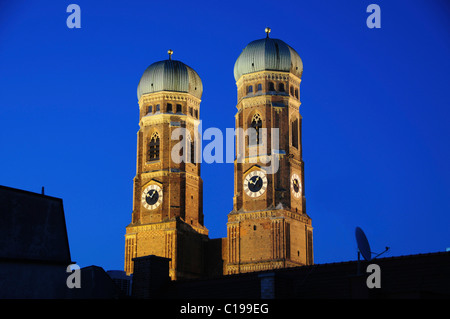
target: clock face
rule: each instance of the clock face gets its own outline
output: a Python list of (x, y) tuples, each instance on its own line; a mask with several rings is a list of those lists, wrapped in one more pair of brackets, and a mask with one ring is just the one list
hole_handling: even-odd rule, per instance
[(254, 171), (246, 175), (244, 182), (244, 189), (247, 195), (251, 197), (257, 197), (263, 194), (265, 191), (267, 187), (267, 178), (264, 172), (260, 171)]
[(157, 185), (153, 184), (145, 188), (142, 194), (141, 200), (144, 207), (150, 210), (157, 208), (162, 202), (163, 197), (163, 193), (161, 188)]
[(298, 175), (294, 173), (291, 177), (291, 188), (293, 195), (297, 198), (299, 198), (300, 197), (302, 193), (302, 189), (301, 180)]

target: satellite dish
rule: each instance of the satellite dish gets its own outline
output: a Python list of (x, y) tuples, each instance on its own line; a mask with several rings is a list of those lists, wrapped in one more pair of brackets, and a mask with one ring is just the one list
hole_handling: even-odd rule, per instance
[(359, 259), (359, 253), (361, 253), (364, 259), (368, 261), (374, 259), (383, 254), (391, 248), (387, 247), (386, 247), (385, 251), (376, 255), (376, 256), (372, 258), (372, 254), (377, 254), (372, 252), (368, 241), (363, 231), (360, 227), (356, 227), (355, 231), (355, 235), (358, 247), (358, 261)]
[(355, 231), (355, 235), (359, 252), (360, 252), (365, 260), (369, 261), (372, 259), (371, 254), (372, 254), (369, 243), (365, 234), (361, 228), (360, 227), (356, 227)]

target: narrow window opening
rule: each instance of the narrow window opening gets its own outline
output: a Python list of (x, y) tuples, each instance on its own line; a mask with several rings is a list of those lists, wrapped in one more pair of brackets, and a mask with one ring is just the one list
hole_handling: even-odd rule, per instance
[(158, 133), (154, 132), (152, 136), (148, 145), (147, 161), (152, 161), (159, 160), (160, 146), (160, 139)]
[(195, 148), (193, 140), (190, 144), (190, 163), (194, 163), (195, 165)]
[(261, 116), (257, 113), (256, 112), (252, 119), (251, 126), (255, 131), (252, 130), (251, 134), (250, 135), (250, 139), (249, 144), (250, 146), (260, 144), (260, 129), (262, 126), (262, 121)]
[(298, 119), (296, 119), (292, 122), (291, 126), (292, 142), (292, 146), (296, 148), (298, 148)]

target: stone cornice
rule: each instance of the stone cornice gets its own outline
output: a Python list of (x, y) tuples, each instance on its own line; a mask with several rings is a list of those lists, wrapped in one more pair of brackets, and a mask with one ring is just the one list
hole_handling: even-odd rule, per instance
[(187, 104), (193, 105), (199, 107), (201, 100), (190, 94), (186, 93), (178, 92), (165, 91), (162, 91), (143, 95), (139, 100), (138, 103), (140, 107), (152, 104), (152, 102), (169, 100), (174, 101), (185, 101), (189, 103)]
[(192, 226), (187, 224), (181, 219), (172, 219), (170, 220), (154, 223), (139, 225), (130, 225), (126, 227), (127, 232), (125, 237), (129, 238), (131, 237), (135, 237), (138, 232), (147, 231), (170, 231), (175, 232), (178, 228), (178, 230), (189, 231), (194, 231), (200, 234), (204, 235), (208, 235), (208, 229), (203, 226)]
[[(298, 110), (301, 104), (300, 101), (288, 95), (277, 95), (263, 94), (265, 95), (260, 95), (248, 96), (241, 98), (237, 105), (238, 112), (243, 109), (258, 106), (266, 105), (271, 106), (273, 102), (280, 103), (280, 101), (273, 101), (273, 97), (283, 97), (283, 103), (291, 108)], [(279, 106), (273, 106), (276, 108), (282, 108)]]
[(228, 224), (232, 225), (233, 223), (240, 222), (246, 220), (258, 219), (265, 218), (275, 219), (280, 218), (289, 218), (293, 219), (298, 220), (307, 224), (307, 225), (311, 225), (311, 219), (305, 214), (301, 214), (292, 212), (284, 209), (278, 210), (267, 210), (263, 211), (243, 212), (233, 212), (229, 214), (229, 220)]
[(199, 126), (200, 121), (185, 114), (177, 113), (156, 113), (154, 114), (149, 114), (141, 118), (139, 125), (141, 128), (147, 126), (158, 124), (169, 124), (173, 126), (180, 126), (175, 124), (184, 122), (194, 126)]
[(142, 172), (140, 175), (141, 179), (147, 179), (151, 180), (155, 177), (167, 176), (170, 174), (178, 174), (185, 175), (187, 179), (194, 181), (198, 181), (201, 180), (201, 177), (197, 175), (188, 172), (171, 169), (161, 169), (163, 170), (150, 171)]
[(275, 71), (261, 71), (257, 72), (246, 74), (240, 77), (236, 84), (239, 88), (242, 84), (259, 80), (267, 80), (290, 81), (294, 83), (295, 85), (300, 86), (301, 79), (295, 75), (289, 72)]

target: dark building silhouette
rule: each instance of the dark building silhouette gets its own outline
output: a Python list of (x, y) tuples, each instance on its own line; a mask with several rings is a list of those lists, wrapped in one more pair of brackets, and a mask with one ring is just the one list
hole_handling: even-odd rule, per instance
[[(132, 278), (121, 271), (105, 271), (100, 267), (94, 265), (80, 269), (82, 287), (69, 289), (66, 284), (69, 274), (67, 267), (74, 263), (71, 258), (65, 222), (63, 204), (61, 199), (6, 187), (0, 185), (0, 299), (152, 299), (348, 299), (393, 299), (397, 298), (418, 299), (450, 298), (450, 251), (374, 259), (370, 261), (353, 261), (323, 264), (318, 264), (228, 275), (223, 275), (218, 271), (210, 271), (210, 276), (200, 279), (170, 280), (170, 259), (152, 255), (133, 258), (134, 269)], [(369, 289), (366, 282), (370, 274), (366, 272), (368, 264), (376, 264), (380, 267), (381, 287)], [(218, 247), (222, 243), (217, 241)]]
[[(369, 262), (365, 261), (354, 261), (313, 265), (257, 272), (228, 275), (208, 279), (167, 281), (163, 286), (158, 280), (159, 291), (152, 296), (159, 298), (179, 299), (324, 299), (419, 299), (450, 298), (450, 252), (438, 252), (436, 253), (411, 255), (376, 259)], [(377, 264), (381, 271), (381, 288), (368, 288), (366, 282), (371, 273), (366, 273), (368, 264)], [(165, 272), (160, 268), (162, 278), (166, 277), (169, 270), (166, 266)], [(147, 282), (149, 289), (152, 283)], [(141, 298), (142, 294), (133, 297)], [(139, 265), (141, 273), (143, 265)]]
[(73, 263), (71, 259), (62, 200), (40, 194), (0, 186), (0, 298), (64, 298), (68, 293), (66, 283), (67, 275), (66, 268)]
[(67, 281), (72, 272), (67, 272), (67, 267), (75, 263), (71, 258), (62, 199), (2, 186), (0, 186), (0, 299), (62, 299), (73, 298), (90, 299), (97, 298), (108, 299), (122, 297), (121, 290), (101, 267), (91, 266), (80, 269), (81, 288), (68, 288)]
[(143, 299), (154, 298), (159, 296), (161, 292), (171, 280), (169, 275), (170, 259), (153, 255), (148, 256), (137, 257), (133, 259), (134, 264), (134, 268), (132, 290), (132, 295), (134, 298)]
[(128, 276), (125, 271), (117, 270), (110, 270), (106, 272), (120, 290), (121, 296), (131, 296), (132, 288), (132, 276)]
[(120, 287), (116, 284), (114, 280), (100, 267), (92, 265), (87, 267), (81, 268), (81, 287), (77, 288), (67, 289), (69, 290), (67, 298), (74, 299), (117, 299), (125, 296), (125, 294), (122, 294)]

